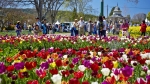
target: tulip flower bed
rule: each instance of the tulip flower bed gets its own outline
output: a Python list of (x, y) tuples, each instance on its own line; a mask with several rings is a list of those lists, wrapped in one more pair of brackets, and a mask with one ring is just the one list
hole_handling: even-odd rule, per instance
[(56, 35), (46, 36), (35, 36), (30, 35), (26, 36), (17, 37), (11, 36), (0, 36), (0, 84), (150, 84), (150, 41), (149, 37), (132, 38), (128, 38), (110, 37), (100, 39), (98, 36), (89, 36), (73, 37)]

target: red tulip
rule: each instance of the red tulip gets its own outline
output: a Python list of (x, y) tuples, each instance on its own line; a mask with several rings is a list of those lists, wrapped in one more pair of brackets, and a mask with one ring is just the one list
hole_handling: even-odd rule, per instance
[(103, 64), (105, 64), (105, 68), (107, 68), (112, 69), (113, 67), (113, 62), (110, 60), (107, 61)]
[(26, 83), (29, 84), (39, 84), (37, 80), (30, 80)]
[(30, 70), (36, 67), (37, 63), (38, 62), (33, 61), (35, 62), (27, 62), (25, 63), (25, 67), (29, 70)]
[(78, 79), (82, 78), (84, 75), (85, 74), (81, 71), (77, 71), (79, 72), (74, 72), (74, 77)]
[(19, 78), (21, 79), (25, 77), (23, 73), (21, 72), (19, 72), (18, 75)]
[(48, 80), (44, 83), (47, 84), (51, 84), (50, 81), (51, 80)]
[(87, 81), (83, 81), (85, 82), (82, 82), (82, 84), (91, 84)]
[(11, 65), (7, 66), (7, 71), (13, 71), (14, 69), (14, 65)]
[(60, 72), (62, 73), (62, 76), (67, 77), (71, 74), (70, 73), (68, 70)]
[(73, 68), (75, 66), (72, 64), (73, 63), (69, 64), (70, 68)]
[(69, 84), (80, 84), (79, 80), (75, 78), (71, 78), (69, 81)]
[(96, 63), (92, 63), (94, 64), (90, 64), (92, 65), (90, 66), (93, 71), (98, 71), (99, 69), (99, 65)]
[(49, 71), (52, 75), (57, 74), (58, 74), (58, 70), (56, 68), (54, 69), (49, 70)]
[(57, 66), (58, 67), (62, 66), (62, 60), (60, 59), (56, 60), (55, 62)]

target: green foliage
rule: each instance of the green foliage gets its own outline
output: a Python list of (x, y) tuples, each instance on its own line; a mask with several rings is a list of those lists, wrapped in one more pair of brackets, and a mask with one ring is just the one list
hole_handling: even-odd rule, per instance
[(147, 18), (150, 22), (150, 11), (147, 15)]
[(15, 29), (14, 26), (10, 25), (4, 29), (7, 30), (14, 30)]
[(72, 13), (72, 20), (76, 19), (78, 17), (76, 8), (75, 7)]
[(113, 15), (113, 12), (115, 8), (114, 6), (111, 10), (110, 14), (109, 15), (109, 16)]

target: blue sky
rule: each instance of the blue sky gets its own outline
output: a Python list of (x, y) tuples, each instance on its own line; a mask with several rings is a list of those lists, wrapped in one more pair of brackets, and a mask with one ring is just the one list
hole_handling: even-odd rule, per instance
[[(139, 0), (139, 2), (137, 4), (132, 2), (130, 2), (127, 0), (104, 0), (104, 15), (107, 16), (107, 4), (108, 6), (108, 16), (113, 6), (117, 6), (117, 2), (118, 4), (118, 5), (120, 8), (122, 12), (123, 17), (124, 16), (129, 15), (131, 15), (131, 19), (133, 15), (139, 13), (143, 13), (148, 14), (146, 13), (150, 12), (150, 5), (149, 7), (150, 3), (150, 0)], [(92, 6), (96, 11), (96, 13), (94, 14), (99, 15), (100, 13), (100, 4), (101, 0), (92, 0), (92, 2), (90, 3)]]

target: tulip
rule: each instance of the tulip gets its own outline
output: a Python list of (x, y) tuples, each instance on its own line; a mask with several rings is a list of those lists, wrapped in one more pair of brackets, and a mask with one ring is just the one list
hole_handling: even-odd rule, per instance
[(82, 84), (91, 84), (87, 81), (83, 81)]
[(145, 63), (148, 65), (150, 65), (150, 60), (146, 60)]
[(86, 68), (84, 65), (79, 65), (78, 68), (79, 70), (84, 72)]
[(150, 75), (150, 70), (147, 70), (147, 74)]
[(102, 68), (102, 70), (101, 71), (104, 76), (108, 76), (110, 72), (110, 69), (108, 68)]
[(24, 69), (24, 64), (25, 66), (24, 62), (19, 62), (21, 63), (15, 63), (14, 66), (16, 70)]
[(61, 84), (62, 76), (58, 74), (55, 75), (54, 74), (51, 78), (54, 84)]
[(137, 79), (134, 84), (147, 84), (145, 80), (142, 78), (137, 78)]
[(69, 84), (80, 84), (79, 80), (75, 78), (71, 78), (69, 81)]
[(50, 66), (53, 68), (57, 67), (56, 66), (56, 64), (57, 63), (54, 62), (50, 63)]
[(44, 78), (46, 75), (46, 71), (44, 69), (40, 68), (41, 69), (36, 69), (36, 73), (40, 78)]
[(98, 84), (98, 82), (91, 82), (91, 84)]
[(122, 73), (125, 77), (130, 77), (133, 73), (134, 68), (133, 68), (130, 66), (126, 65), (125, 67), (121, 69)]
[(39, 66), (44, 69), (48, 69), (49, 67), (49, 66), (48, 62), (44, 62)]
[(117, 68), (118, 66), (118, 61), (113, 61), (113, 68)]

